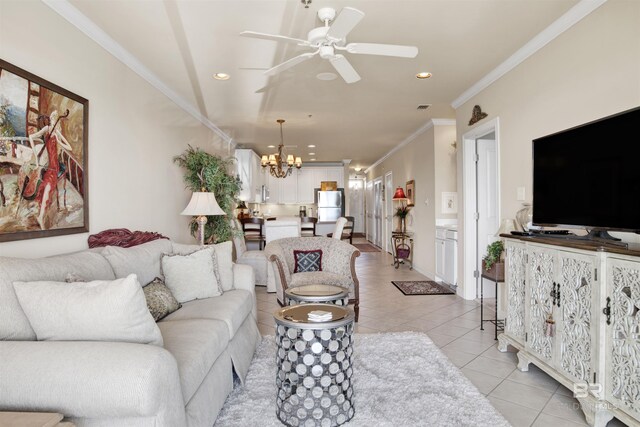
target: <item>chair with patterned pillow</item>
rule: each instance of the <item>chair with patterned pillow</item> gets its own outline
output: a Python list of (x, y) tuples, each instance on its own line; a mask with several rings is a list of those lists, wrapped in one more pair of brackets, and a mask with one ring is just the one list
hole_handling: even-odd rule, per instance
[(357, 322), (359, 311), (359, 281), (356, 274), (355, 260), (361, 254), (357, 248), (341, 240), (324, 237), (294, 237), (275, 240), (266, 245), (265, 252), (275, 272), (276, 295), (280, 305), (284, 304), (284, 291), (289, 288), (314, 284), (332, 285), (342, 287), (349, 291), (349, 304), (353, 304)]

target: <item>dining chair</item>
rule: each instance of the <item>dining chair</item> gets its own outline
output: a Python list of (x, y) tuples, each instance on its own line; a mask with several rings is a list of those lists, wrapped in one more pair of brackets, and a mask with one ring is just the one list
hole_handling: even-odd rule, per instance
[(317, 236), (316, 231), (316, 227), (318, 219), (314, 217), (301, 217), (301, 237), (313, 237)]
[(262, 218), (250, 217), (252, 218), (245, 218), (241, 219), (242, 226), (242, 230), (244, 234), (245, 242), (258, 242), (259, 246), (259, 250), (262, 250), (265, 242), (265, 236), (263, 231), (264, 223), (264, 219)]

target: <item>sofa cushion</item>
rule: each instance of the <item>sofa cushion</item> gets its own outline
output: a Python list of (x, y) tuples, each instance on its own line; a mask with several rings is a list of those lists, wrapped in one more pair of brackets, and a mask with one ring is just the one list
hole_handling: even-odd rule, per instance
[(76, 253), (37, 259), (27, 259), (4, 257), (0, 257), (0, 340), (35, 340), (36, 336), (23, 311), (17, 299), (12, 283), (16, 281), (29, 281), (50, 280), (64, 282), (68, 273), (73, 272), (89, 280), (111, 280), (115, 278), (113, 270), (107, 260), (101, 255), (93, 251), (84, 251)]
[(216, 360), (226, 348), (230, 339), (227, 325), (223, 321), (208, 319), (186, 319), (173, 321), (163, 321), (158, 323), (164, 340), (164, 346), (177, 360), (183, 398), (186, 405), (202, 383), (204, 379)]
[(243, 290), (231, 290), (218, 297), (191, 301), (183, 304), (182, 308), (168, 316), (161, 322), (188, 319), (211, 319), (224, 321), (228, 326), (230, 338), (233, 338), (238, 329), (242, 324), (246, 317), (250, 315), (253, 304), (253, 297), (250, 292)]
[[(233, 246), (231, 241), (210, 245), (214, 248), (217, 260), (220, 285), (223, 291), (233, 290), (233, 270), (232, 251)], [(192, 245), (173, 243), (172, 248), (173, 253), (184, 255), (202, 249), (199, 245)]]
[(162, 345), (162, 337), (156, 324), (147, 307), (142, 289), (135, 275), (131, 274), (127, 278), (104, 281), (78, 282), (73, 283), (46, 281), (22, 282), (14, 281), (14, 289), (21, 305), (39, 341), (99, 341), (122, 342)]
[(294, 273), (303, 272), (307, 272), (322, 271), (322, 255), (323, 251), (320, 249), (315, 250), (294, 250), (295, 266)]
[(222, 291), (215, 272), (217, 263), (214, 248), (210, 247), (185, 255), (174, 254), (170, 255), (166, 254), (162, 256), (161, 263), (162, 271), (165, 279), (165, 283), (169, 288), (176, 299), (182, 303), (196, 299), (200, 299), (213, 297), (221, 295)]
[(159, 277), (150, 283), (144, 286), (143, 290), (148, 308), (155, 321), (157, 321), (165, 317), (169, 314), (179, 309), (181, 305), (175, 298), (169, 289)]
[(171, 241), (164, 239), (160, 239), (136, 246), (128, 248), (109, 246), (102, 249), (101, 253), (108, 261), (112, 267), (116, 277), (121, 278), (133, 273), (137, 275), (138, 279), (141, 284), (145, 284), (151, 282), (156, 277), (162, 277), (161, 273), (160, 262), (162, 254), (172, 252), (172, 245)]

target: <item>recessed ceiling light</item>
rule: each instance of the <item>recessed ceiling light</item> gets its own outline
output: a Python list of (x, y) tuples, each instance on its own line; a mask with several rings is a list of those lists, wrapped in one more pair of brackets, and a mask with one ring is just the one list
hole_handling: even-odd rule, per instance
[(316, 159), (315, 158), (311, 158), (310, 161), (316, 161)]
[(334, 73), (328, 72), (325, 72), (317, 74), (316, 78), (320, 80), (326, 81), (330, 81), (333, 80), (337, 78), (337, 75)]
[(230, 77), (230, 75), (226, 73), (216, 73), (213, 75), (214, 79), (219, 80), (228, 80)]
[(315, 152), (310, 152), (307, 154), (311, 155), (315, 155)]
[(416, 74), (416, 78), (421, 79), (427, 79), (431, 77), (433, 75), (429, 72), (421, 72)]
[(356, 167), (353, 169), (357, 172), (359, 172), (363, 169), (360, 167)]
[(267, 148), (275, 148), (275, 145), (268, 145)]
[(308, 145), (308, 148), (314, 148), (317, 146), (315, 145)]

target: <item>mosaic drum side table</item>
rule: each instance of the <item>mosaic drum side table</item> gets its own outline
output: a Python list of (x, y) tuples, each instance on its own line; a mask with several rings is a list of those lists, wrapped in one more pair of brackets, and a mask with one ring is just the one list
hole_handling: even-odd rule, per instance
[(325, 285), (317, 284), (319, 285), (308, 285), (290, 288), (285, 291), (285, 300), (287, 305), (291, 305), (311, 303), (327, 303), (345, 307), (348, 305), (349, 295), (349, 291), (339, 286)]
[[(280, 309), (275, 312), (277, 353), (276, 357), (277, 365), (276, 383), (278, 391), (276, 413), (279, 420), (286, 425), (297, 427), (328, 427), (344, 424), (354, 416), (352, 375), (353, 347), (352, 335), (355, 315), (351, 310), (330, 304), (301, 304)], [(332, 319), (324, 322), (309, 321), (308, 314), (313, 311), (332, 312)]]

